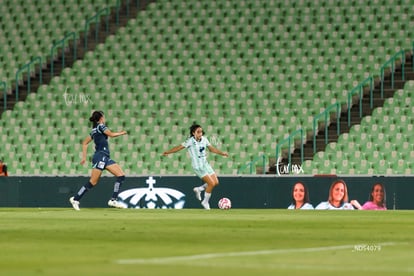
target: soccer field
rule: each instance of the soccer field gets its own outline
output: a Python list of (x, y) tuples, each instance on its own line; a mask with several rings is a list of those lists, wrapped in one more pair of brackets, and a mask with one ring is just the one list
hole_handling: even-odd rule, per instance
[(346, 275), (412, 275), (414, 271), (414, 211), (305, 211), (266, 209), (233, 209), (226, 211), (215, 209), (209, 211), (194, 209), (173, 210), (123, 209), (83, 209), (78, 212), (68, 208), (31, 209), (27, 208), (0, 208), (0, 238), (1, 244), (0, 275), (231, 275), (321, 275), (325, 274)]

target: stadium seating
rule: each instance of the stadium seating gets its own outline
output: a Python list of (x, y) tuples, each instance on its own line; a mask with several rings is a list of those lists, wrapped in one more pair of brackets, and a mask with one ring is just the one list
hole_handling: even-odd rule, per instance
[(0, 74), (0, 81), (5, 81), (9, 90), (13, 87), (17, 70), (30, 61), (32, 57), (41, 57), (44, 64), (50, 58), (51, 50), (53, 43), (62, 39), (67, 33), (74, 32), (78, 34), (85, 29), (85, 19), (93, 16), (96, 12), (105, 7), (116, 7), (117, 0), (78, 1), (73, 0), (67, 1), (59, 1), (39, 0), (35, 1), (15, 0), (3, 0), (0, 6), (0, 28), (3, 32), (0, 32), (0, 59), (4, 65)]
[[(349, 135), (341, 135), (335, 146), (334, 154), (330, 155), (328, 153), (333, 146), (328, 144), (323, 156), (316, 155), (313, 161), (306, 161), (306, 169), (315, 173), (328, 174), (332, 173), (345, 174), (349, 174), (351, 169), (358, 174), (412, 174), (412, 157), (414, 153), (412, 134), (414, 122), (411, 115), (414, 110), (411, 103), (414, 98), (414, 81), (408, 81), (403, 89), (397, 91), (393, 98), (388, 99), (383, 106), (375, 109), (372, 115), (363, 119), (360, 125), (356, 125), (352, 127)], [(322, 166), (326, 160), (339, 162), (338, 166)], [(351, 167), (342, 167), (340, 161), (346, 161)]]
[[(11, 173), (27, 175), (35, 174), (68, 175), (89, 173), (79, 165), (80, 143), (89, 131), (87, 119), (93, 109), (105, 110), (111, 128), (127, 130), (130, 135), (111, 140), (114, 157), (129, 175), (150, 174), (192, 174), (185, 152), (161, 158), (163, 151), (183, 141), (188, 136), (188, 127), (195, 121), (201, 124), (214, 145), (230, 153), (229, 159), (210, 154), (211, 165), (221, 174), (235, 174), (239, 167), (261, 154), (273, 155), (278, 142), (297, 129), (312, 130), (312, 117), (334, 102), (346, 103), (349, 90), (373, 72), (377, 72), (384, 61), (398, 50), (411, 47), (414, 29), (401, 27), (408, 21), (413, 22), (412, 6), (403, 1), (379, 1), (370, 5), (355, 1), (341, 1), (340, 7), (333, 1), (300, 0), (292, 7), (290, 1), (241, 1), (237, 0), (219, 1), (192, 0), (183, 2), (162, 0), (150, 5), (116, 34), (108, 37), (105, 43), (53, 79), (50, 84), (41, 86), (38, 92), (9, 112), (3, 113), (0, 127), (7, 133), (8, 147), (20, 150), (3, 157), (11, 164)], [(406, 173), (411, 165), (404, 163), (405, 169), (399, 169), (388, 161), (375, 163), (371, 160), (378, 151), (359, 148), (358, 153), (349, 151), (349, 138), (356, 148), (361, 128), (341, 137), (334, 150), (324, 152), (304, 164), (305, 172), (324, 173), (329, 168), (338, 173), (363, 173), (367, 172)], [(365, 155), (368, 162), (359, 168), (354, 160)], [(395, 155), (391, 146), (391, 154), (398, 165), (405, 156)], [(75, 15), (66, 17), (74, 19), (65, 26), (79, 26)], [(401, 112), (409, 112), (404, 107), (398, 106)], [(392, 9), (383, 9), (384, 5), (392, 5)], [(412, 137), (403, 141), (413, 144)], [(26, 119), (31, 118), (29, 129)], [(391, 138), (384, 132), (384, 139)]]

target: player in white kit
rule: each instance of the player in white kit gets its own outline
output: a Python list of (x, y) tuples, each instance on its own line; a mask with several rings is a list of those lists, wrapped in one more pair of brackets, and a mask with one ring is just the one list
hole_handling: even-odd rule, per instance
[[(200, 200), (202, 205), (205, 209), (210, 209), (209, 200), (211, 196), (212, 191), (214, 187), (218, 185), (219, 181), (217, 176), (213, 169), (208, 162), (206, 156), (206, 150), (208, 149), (210, 152), (218, 154), (223, 156), (228, 157), (228, 153), (221, 151), (210, 144), (209, 140), (202, 135), (204, 134), (201, 126), (197, 124), (193, 124), (190, 128), (190, 137), (186, 141), (179, 145), (169, 150), (164, 152), (163, 155), (166, 156), (169, 154), (174, 153), (186, 148), (188, 151), (191, 158), (193, 168), (195, 173), (199, 177), (203, 180), (204, 184), (200, 186), (193, 189), (195, 193), (198, 200)], [(204, 199), (201, 201), (201, 191), (205, 191), (204, 195)]]

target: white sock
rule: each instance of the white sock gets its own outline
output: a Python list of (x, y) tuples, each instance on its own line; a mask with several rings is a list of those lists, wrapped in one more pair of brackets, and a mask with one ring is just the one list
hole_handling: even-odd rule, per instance
[(200, 192), (206, 190), (204, 189), (208, 186), (207, 183), (204, 183), (204, 184), (198, 187), (198, 189)]
[(196, 189), (200, 192), (201, 192), (205, 190), (207, 186), (207, 183), (205, 183), (202, 185), (197, 187)]
[(208, 203), (211, 196), (211, 193), (204, 192), (206, 193), (204, 193), (204, 197), (203, 201), (204, 203)]

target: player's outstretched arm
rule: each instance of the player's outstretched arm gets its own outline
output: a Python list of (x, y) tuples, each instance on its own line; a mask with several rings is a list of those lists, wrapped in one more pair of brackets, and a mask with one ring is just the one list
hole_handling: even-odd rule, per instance
[(211, 151), (213, 153), (218, 154), (223, 156), (228, 157), (228, 153), (226, 152), (224, 152), (218, 149), (211, 145), (209, 146), (208, 147), (209, 151)]
[(163, 155), (163, 156), (167, 156), (169, 154), (177, 152), (185, 148), (183, 145), (179, 145), (175, 147), (173, 147), (173, 148), (169, 150), (164, 152)]
[(110, 131), (112, 130), (107, 129), (104, 133), (109, 137), (117, 137), (122, 135), (126, 135), (127, 133), (126, 131), (114, 132)]

